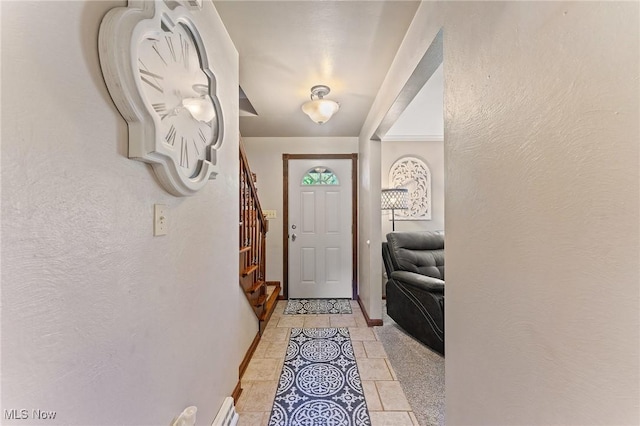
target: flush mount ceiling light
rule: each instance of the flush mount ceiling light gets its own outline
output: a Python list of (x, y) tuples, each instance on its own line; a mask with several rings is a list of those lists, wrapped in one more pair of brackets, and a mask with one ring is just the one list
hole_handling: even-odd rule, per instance
[(323, 85), (316, 85), (311, 88), (311, 100), (302, 105), (302, 111), (310, 117), (316, 124), (322, 124), (328, 121), (339, 109), (339, 105), (337, 102), (324, 98), (330, 91), (330, 87)]

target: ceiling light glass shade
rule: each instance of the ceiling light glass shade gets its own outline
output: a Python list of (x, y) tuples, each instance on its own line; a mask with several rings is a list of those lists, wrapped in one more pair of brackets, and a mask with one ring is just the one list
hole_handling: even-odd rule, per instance
[(302, 111), (306, 114), (315, 122), (319, 124), (322, 124), (328, 121), (339, 109), (339, 104), (334, 101), (326, 99), (317, 99), (305, 103), (302, 107)]
[(404, 188), (394, 188), (390, 189), (381, 189), (381, 209), (385, 210), (388, 209), (407, 209), (409, 202), (408, 193), (408, 189)]
[(340, 106), (337, 102), (327, 99), (323, 99), (330, 91), (330, 87), (323, 85), (316, 85), (311, 88), (311, 100), (302, 105), (302, 111), (310, 117), (316, 124), (322, 124), (326, 122), (338, 111)]

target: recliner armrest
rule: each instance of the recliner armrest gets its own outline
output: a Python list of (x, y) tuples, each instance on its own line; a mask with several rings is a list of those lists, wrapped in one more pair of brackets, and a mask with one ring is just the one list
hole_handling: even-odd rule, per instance
[(401, 282), (425, 291), (431, 292), (444, 293), (444, 286), (445, 282), (439, 279), (407, 271), (395, 271), (391, 273), (390, 278)]

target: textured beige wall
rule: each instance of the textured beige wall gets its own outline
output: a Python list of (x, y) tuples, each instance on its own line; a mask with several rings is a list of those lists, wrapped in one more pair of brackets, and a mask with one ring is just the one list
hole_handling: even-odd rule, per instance
[[(639, 177), (639, 3), (605, 2), (423, 2), (376, 100), (359, 140), (361, 152), (377, 145), (368, 139), (438, 30), (444, 28), (447, 294), (446, 301), (446, 416), (448, 425), (640, 425)], [(363, 239), (376, 239), (377, 222), (361, 233)], [(363, 167), (375, 175), (380, 160), (374, 159)], [(361, 264), (373, 263), (372, 259), (361, 259)]]
[[(2, 14), (2, 343), (2, 409), (38, 409), (58, 411), (55, 419), (45, 422), (52, 425), (166, 425), (189, 404), (198, 406), (198, 424), (210, 424), (225, 396), (230, 395), (238, 380), (238, 366), (257, 330), (257, 321), (238, 285), (237, 225), (238, 211), (238, 56), (210, 2), (196, 19), (207, 26), (203, 35), (216, 76), (226, 124), (226, 138), (219, 152), (220, 175), (194, 197), (175, 198), (160, 188), (149, 165), (127, 158), (127, 127), (110, 98), (101, 74), (97, 49), (98, 27), (108, 9), (126, 2), (67, 1), (63, 2), (32, 2), (1, 2)], [(154, 203), (168, 205), (169, 235), (152, 237)], [(37, 421), (24, 420), (19, 424), (43, 424)]]
[(639, 3), (507, 3), (466, 5), (464, 11), (454, 8), (445, 25), (446, 132), (447, 184), (446, 206), (447, 248), (447, 417), (451, 424), (640, 424), (639, 174)]

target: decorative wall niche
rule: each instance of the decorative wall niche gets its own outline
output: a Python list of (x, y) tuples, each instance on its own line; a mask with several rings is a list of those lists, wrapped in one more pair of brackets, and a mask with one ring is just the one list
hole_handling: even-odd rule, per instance
[(419, 158), (411, 156), (405, 156), (395, 161), (391, 167), (389, 173), (389, 187), (393, 188), (398, 187), (407, 188), (409, 191), (409, 208), (405, 210), (398, 210), (395, 214), (395, 220), (399, 221), (418, 220), (431, 220), (431, 173), (427, 164)]

